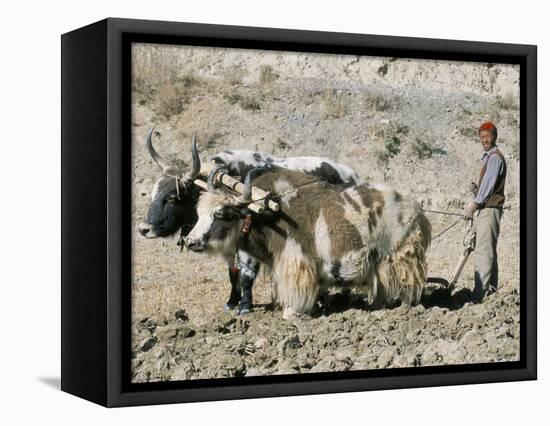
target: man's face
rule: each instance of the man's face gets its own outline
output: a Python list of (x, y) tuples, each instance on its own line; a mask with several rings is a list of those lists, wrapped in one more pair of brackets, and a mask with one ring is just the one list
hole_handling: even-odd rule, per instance
[(495, 144), (496, 138), (493, 132), (489, 130), (483, 130), (479, 133), (479, 137), (483, 148), (486, 151), (490, 150)]

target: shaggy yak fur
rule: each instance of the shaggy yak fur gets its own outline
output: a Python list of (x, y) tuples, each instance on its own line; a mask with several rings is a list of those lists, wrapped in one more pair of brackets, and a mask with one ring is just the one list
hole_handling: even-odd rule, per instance
[[(154, 129), (150, 129), (147, 138), (147, 148), (152, 158), (161, 167), (162, 175), (153, 188), (150, 205), (145, 219), (138, 227), (140, 233), (147, 238), (167, 237), (181, 230), (182, 235), (187, 235), (197, 221), (196, 207), (200, 191), (198, 187), (190, 182), (194, 179), (176, 179), (176, 176), (182, 178), (192, 172), (174, 167), (166, 162), (155, 150), (152, 140)], [(305, 172), (312, 178), (336, 184), (362, 183), (360, 176), (350, 168), (327, 158), (319, 157), (298, 157), (280, 158), (261, 152), (245, 150), (227, 150), (217, 154), (209, 160), (226, 166), (226, 172), (231, 176), (244, 176), (251, 170), (259, 167), (266, 168), (274, 167)], [(261, 263), (242, 249), (226, 256), (231, 287), (231, 293), (224, 307), (227, 310), (237, 309), (237, 313), (244, 314), (252, 310), (252, 287)], [(194, 159), (190, 169), (200, 169), (200, 160), (194, 136), (192, 153)], [(235, 266), (235, 257), (238, 262)]]
[[(367, 295), (371, 302), (377, 299), (387, 303), (398, 301), (408, 304), (415, 304), (419, 302), (426, 279), (426, 267), (425, 254), (431, 240), (431, 225), (416, 202), (389, 188), (366, 184), (347, 186), (311, 181), (311, 177), (299, 172), (277, 169), (269, 169), (251, 181), (253, 185), (275, 194), (284, 194), (280, 199), (280, 212), (269, 211), (256, 216), (233, 196), (221, 191), (203, 193), (200, 197), (197, 209), (199, 220), (186, 239), (188, 249), (230, 256), (237, 246), (258, 259), (268, 267), (276, 284), (276, 297), (283, 309), (285, 318), (312, 310), (321, 292), (329, 287), (354, 288)], [(247, 214), (253, 214), (249, 233), (242, 233), (243, 221)]]

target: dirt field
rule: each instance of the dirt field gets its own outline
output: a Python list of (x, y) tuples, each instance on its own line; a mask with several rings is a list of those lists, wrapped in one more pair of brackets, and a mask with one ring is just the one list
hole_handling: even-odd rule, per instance
[[(470, 198), (467, 184), (477, 180), (482, 152), (476, 130), (481, 122), (490, 118), (499, 127), (498, 143), (508, 162), (507, 201), (499, 242), (500, 290), (481, 304), (468, 302), (468, 290), (473, 288), (473, 265), (469, 262), (452, 296), (430, 287), (419, 306), (378, 309), (367, 305), (360, 295), (333, 295), (331, 301), (312, 315), (285, 322), (279, 309), (271, 305), (271, 281), (261, 277), (254, 286), (255, 312), (242, 317), (222, 312), (230, 291), (224, 261), (176, 248), (176, 238), (146, 240), (135, 231), (133, 246), (133, 378), (134, 382), (206, 378), (507, 361), (519, 359), (519, 69), (514, 66), (294, 53), (136, 45), (133, 60), (133, 201), (132, 222), (135, 229), (146, 213), (154, 181), (160, 172), (145, 150), (145, 134), (151, 126), (158, 124), (157, 149), (167, 158), (183, 166), (189, 163), (191, 134), (197, 130), (202, 159), (226, 148), (256, 149), (280, 156), (324, 155), (346, 164), (370, 181), (382, 182), (412, 195), (427, 208), (459, 212)], [(464, 224), (460, 224), (433, 242), (428, 254), (429, 275), (448, 278), (463, 249)], [(447, 217), (430, 215), (434, 236), (455, 220)]]

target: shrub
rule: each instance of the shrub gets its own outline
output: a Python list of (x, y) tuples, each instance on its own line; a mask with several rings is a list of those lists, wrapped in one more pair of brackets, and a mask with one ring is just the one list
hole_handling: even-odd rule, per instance
[(397, 135), (393, 134), (385, 138), (384, 143), (384, 157), (387, 159), (393, 158), (396, 155), (401, 151), (401, 139)]
[(192, 74), (187, 74), (182, 76), (176, 77), (176, 82), (178, 83), (184, 87), (188, 88), (199, 84), (201, 82)]
[(344, 116), (346, 112), (346, 105), (344, 97), (340, 94), (334, 89), (328, 89), (323, 92), (323, 99), (324, 109), (323, 118), (340, 118)]
[(505, 95), (501, 96), (497, 96), (495, 103), (494, 101), (494, 106), (501, 109), (506, 110), (515, 110), (519, 109), (519, 104), (518, 102), (512, 93), (506, 93)]
[(461, 135), (467, 138), (473, 139), (477, 138), (477, 136), (478, 134), (476, 129), (472, 127), (470, 127), (460, 128), (459, 132)]
[(224, 93), (223, 97), (228, 103), (232, 105), (236, 104), (241, 101), (242, 97), (237, 91), (232, 91), (230, 92)]
[(238, 65), (234, 65), (234, 66), (229, 67), (225, 70), (224, 77), (227, 82), (231, 85), (237, 85), (241, 83), (244, 76), (245, 76), (246, 72), (242, 67)]
[(232, 105), (238, 104), (244, 110), (249, 110), (256, 111), (261, 109), (261, 105), (259, 100), (253, 96), (244, 95), (235, 90), (230, 92), (224, 93), (223, 97), (225, 101)]
[(287, 150), (290, 148), (289, 144), (280, 138), (277, 138), (277, 139), (274, 145), (277, 148), (280, 150)]
[(261, 65), (260, 68), (260, 73), (259, 80), (260, 84), (264, 85), (265, 84), (269, 84), (275, 81), (279, 76), (273, 69), (270, 65)]
[(385, 77), (388, 71), (389, 65), (390, 64), (386, 63), (384, 64), (378, 68), (378, 73), (381, 77)]
[(158, 113), (168, 119), (172, 116), (182, 113), (189, 101), (189, 97), (185, 88), (178, 84), (165, 83), (161, 85), (156, 93), (156, 96), (158, 104)]
[(436, 154), (446, 154), (446, 151), (444, 149), (437, 147), (431, 142), (426, 141), (421, 139), (418, 136), (412, 144), (413, 153), (420, 159), (425, 159), (432, 158)]
[(239, 104), (243, 110), (249, 110), (256, 111), (261, 109), (260, 103), (259, 100), (252, 96), (243, 96), (240, 101)]
[(375, 95), (366, 95), (364, 102), (368, 110), (373, 110), (379, 112), (387, 111), (393, 107), (392, 102), (379, 93)]
[(405, 136), (409, 134), (409, 127), (405, 125), (397, 124), (394, 129), (394, 133), (397, 134), (399, 134)]
[(208, 149), (213, 149), (217, 147), (221, 139), (223, 138), (224, 134), (219, 132), (213, 132), (215, 133), (207, 134), (206, 137), (206, 142), (205, 149), (210, 150)]

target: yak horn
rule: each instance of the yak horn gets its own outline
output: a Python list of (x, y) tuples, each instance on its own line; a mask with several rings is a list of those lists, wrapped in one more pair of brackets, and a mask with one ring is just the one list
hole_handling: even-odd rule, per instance
[(247, 174), (245, 179), (243, 191), (240, 200), (243, 203), (248, 203), (252, 202), (252, 178), (260, 172), (266, 169), (264, 168), (255, 168), (250, 170)]
[(156, 126), (155, 126), (149, 130), (147, 137), (147, 143), (146, 143), (148, 151), (152, 158), (159, 167), (164, 171), (170, 167), (166, 162), (158, 153), (154, 148), (152, 144), (152, 136)]
[(226, 166), (222, 164), (217, 164), (210, 172), (208, 175), (207, 179), (208, 191), (212, 192), (215, 191), (215, 187), (214, 178), (217, 173), (222, 169), (226, 169)]
[(192, 181), (199, 175), (201, 167), (201, 163), (200, 158), (198, 153), (197, 144), (196, 140), (197, 132), (195, 132), (192, 139), (192, 163), (191, 170), (185, 175), (184, 179), (188, 181)]

